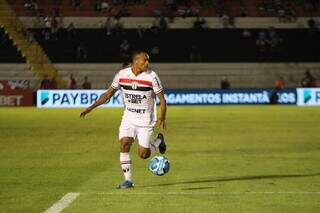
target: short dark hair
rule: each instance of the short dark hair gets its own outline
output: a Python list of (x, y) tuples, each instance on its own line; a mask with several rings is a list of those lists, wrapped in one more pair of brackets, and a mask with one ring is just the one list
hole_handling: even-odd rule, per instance
[(136, 50), (138, 51), (134, 51), (132, 55), (132, 62), (136, 56), (142, 54), (148, 55), (147, 56), (149, 59), (149, 56), (146, 51), (140, 50)]

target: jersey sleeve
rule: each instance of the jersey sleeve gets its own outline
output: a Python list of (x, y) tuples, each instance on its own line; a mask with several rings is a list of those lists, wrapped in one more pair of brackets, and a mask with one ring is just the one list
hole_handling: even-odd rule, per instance
[(163, 91), (163, 89), (160, 79), (157, 74), (154, 73), (152, 80), (152, 85), (154, 93), (157, 94)]
[(120, 80), (120, 73), (118, 72), (114, 77), (112, 82), (111, 87), (117, 90), (120, 89), (119, 78)]

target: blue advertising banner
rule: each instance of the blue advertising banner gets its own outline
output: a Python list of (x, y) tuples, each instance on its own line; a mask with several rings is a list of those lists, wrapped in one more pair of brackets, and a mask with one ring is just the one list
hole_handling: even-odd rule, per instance
[(273, 96), (275, 101), (280, 104), (296, 104), (297, 98), (296, 89), (284, 89), (277, 92), (271, 89), (239, 89), (225, 90), (213, 89), (211, 90), (167, 90), (165, 94), (166, 98), (168, 104), (173, 105), (211, 105), (234, 104), (269, 104), (272, 96)]
[[(42, 108), (72, 108), (87, 107), (94, 103), (105, 90), (37, 90), (37, 107)], [(109, 102), (102, 105), (99, 107), (121, 107), (123, 106), (121, 97), (120, 92), (116, 92)]]
[[(239, 89), (227, 90), (211, 89), (209, 90), (166, 90), (165, 95), (168, 105), (211, 105), (234, 104), (269, 104), (272, 97), (279, 104), (297, 104), (297, 96), (296, 89), (286, 89), (276, 92), (271, 89)], [(87, 107), (94, 103), (105, 90), (37, 90), (37, 107), (42, 108), (70, 108)], [(123, 105), (120, 92), (117, 92), (108, 102), (100, 107), (122, 107)]]

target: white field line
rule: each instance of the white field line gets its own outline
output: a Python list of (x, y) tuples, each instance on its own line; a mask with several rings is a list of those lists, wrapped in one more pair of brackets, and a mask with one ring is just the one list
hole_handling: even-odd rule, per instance
[(43, 213), (60, 213), (64, 209), (70, 205), (80, 194), (81, 193), (75, 193), (72, 192), (68, 193), (64, 196), (58, 201), (52, 205), (49, 209), (48, 209)]
[(296, 192), (292, 191), (274, 192), (269, 191), (263, 192), (132, 192), (132, 190), (125, 191), (123, 190), (120, 192), (84, 192), (81, 194), (101, 195), (129, 195), (320, 195), (320, 192), (304, 191)]

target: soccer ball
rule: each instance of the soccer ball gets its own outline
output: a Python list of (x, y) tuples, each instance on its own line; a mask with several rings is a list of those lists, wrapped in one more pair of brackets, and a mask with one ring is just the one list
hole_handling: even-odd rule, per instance
[(149, 163), (149, 170), (154, 174), (158, 176), (161, 176), (165, 174), (169, 171), (170, 167), (170, 163), (167, 157), (163, 156), (156, 156), (152, 158)]

